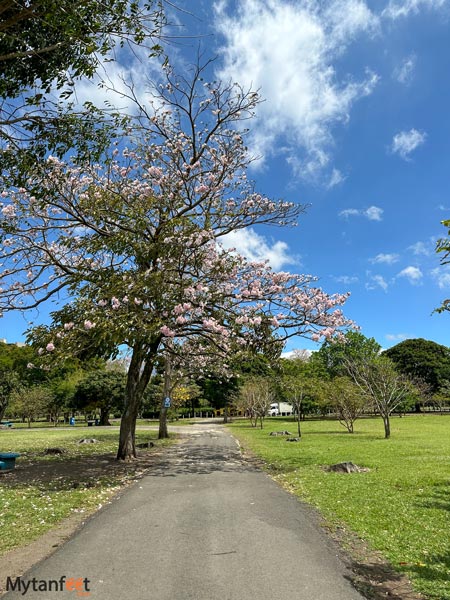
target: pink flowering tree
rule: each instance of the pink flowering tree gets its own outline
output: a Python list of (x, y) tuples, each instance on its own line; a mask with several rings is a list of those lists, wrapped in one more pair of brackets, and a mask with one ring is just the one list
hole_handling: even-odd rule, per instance
[(135, 457), (135, 425), (140, 403), (165, 339), (177, 343), (201, 339), (224, 356), (256, 339), (261, 328), (272, 327), (279, 341), (298, 334), (318, 340), (331, 338), (338, 330), (352, 326), (340, 309), (348, 295), (329, 295), (316, 286), (311, 276), (275, 272), (266, 264), (254, 264), (220, 245), (222, 235), (257, 224), (293, 225), (304, 206), (269, 199), (256, 192), (245, 174), (250, 161), (243, 140), (242, 123), (251, 116), (259, 97), (235, 85), (203, 83), (201, 68), (195, 68), (190, 79), (176, 77), (170, 69), (166, 70), (167, 83), (146, 107), (140, 106), (135, 128), (129, 132), (127, 149), (116, 144), (101, 164), (74, 164), (50, 156), (31, 171), (21, 187), (2, 190), (0, 209), (1, 268), (0, 275), (0, 312), (32, 309), (54, 300), (63, 304), (50, 325), (38, 327), (30, 336), (38, 346), (43, 365), (81, 353), (115, 354), (121, 347), (129, 348), (130, 359), (117, 458), (124, 459)]

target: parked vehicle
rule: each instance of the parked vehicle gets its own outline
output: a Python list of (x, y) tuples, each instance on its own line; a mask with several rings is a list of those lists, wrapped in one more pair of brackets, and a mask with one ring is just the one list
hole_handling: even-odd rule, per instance
[(293, 406), (285, 402), (274, 402), (276, 403), (271, 403), (270, 407), (268, 411), (268, 416), (288, 416), (293, 414)]

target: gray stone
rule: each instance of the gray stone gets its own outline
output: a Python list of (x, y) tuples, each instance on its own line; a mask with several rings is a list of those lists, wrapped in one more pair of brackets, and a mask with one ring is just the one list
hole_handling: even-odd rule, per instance
[(46, 455), (58, 455), (63, 454), (67, 452), (67, 450), (62, 448), (57, 447), (53, 447), (51, 448), (47, 448), (44, 453)]
[(351, 462), (341, 462), (328, 467), (327, 470), (331, 472), (344, 473), (351, 473), (368, 472), (370, 469), (363, 467), (361, 467)]
[(154, 447), (154, 443), (150, 441), (146, 442), (144, 442), (136, 444), (136, 448), (149, 448)]
[(99, 441), (93, 438), (83, 438), (78, 441), (78, 444), (93, 443), (99, 443)]
[(291, 433), (286, 430), (283, 431), (273, 432), (272, 432), (268, 435), (273, 436), (277, 436), (292, 435), (292, 433)]

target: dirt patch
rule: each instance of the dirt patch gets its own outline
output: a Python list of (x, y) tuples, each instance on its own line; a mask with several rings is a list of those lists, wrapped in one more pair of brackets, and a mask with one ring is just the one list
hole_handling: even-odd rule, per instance
[(349, 578), (354, 587), (370, 600), (413, 600), (424, 600), (424, 596), (414, 591), (408, 578), (403, 574), (395, 570), (393, 566), (379, 553), (368, 547), (366, 543), (352, 532), (343, 527), (331, 527), (322, 524), (341, 549), (341, 558), (353, 575)]

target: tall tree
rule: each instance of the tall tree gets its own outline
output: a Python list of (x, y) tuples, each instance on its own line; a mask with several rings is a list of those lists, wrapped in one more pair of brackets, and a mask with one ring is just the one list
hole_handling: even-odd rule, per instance
[(430, 388), (431, 393), (436, 393), (444, 382), (450, 380), (450, 348), (429, 340), (419, 338), (417, 339), (408, 339), (394, 346), (383, 353), (395, 363), (399, 371), (414, 379), (425, 382)]
[(244, 258), (219, 246), (223, 235), (259, 223), (285, 225), (294, 223), (304, 206), (270, 199), (256, 192), (245, 171), (251, 161), (238, 127), (251, 117), (259, 96), (236, 85), (204, 82), (202, 68), (195, 66), (190, 78), (175, 75), (170, 68), (166, 69), (167, 82), (154, 101), (152, 110), (142, 106), (137, 126), (141, 143), (134, 143), (130, 131), (129, 148), (114, 148), (104, 164), (73, 165), (52, 157), (34, 167), (23, 187), (3, 190), (0, 226), (3, 291), (0, 296), (0, 312), (38, 307), (58, 294), (74, 300), (55, 313), (52, 325), (39, 327), (31, 336), (49, 363), (55, 356), (68, 357), (100, 348), (105, 355), (114, 355), (123, 344), (131, 350), (121, 428), (118, 459), (135, 456), (135, 425), (139, 407), (164, 339), (176, 342), (197, 338), (206, 341), (225, 355), (257, 338), (262, 324), (275, 329), (277, 341), (296, 335), (330, 338), (338, 328), (353, 326), (339, 309), (349, 295), (329, 295), (314, 285), (315, 277), (274, 272), (267, 264), (248, 263)]
[(326, 340), (318, 352), (313, 354), (312, 362), (319, 362), (323, 367), (330, 377), (347, 375), (346, 365), (348, 361), (358, 361), (367, 362), (376, 358), (382, 348), (374, 338), (368, 338), (358, 331), (349, 331), (338, 341), (332, 341)]

